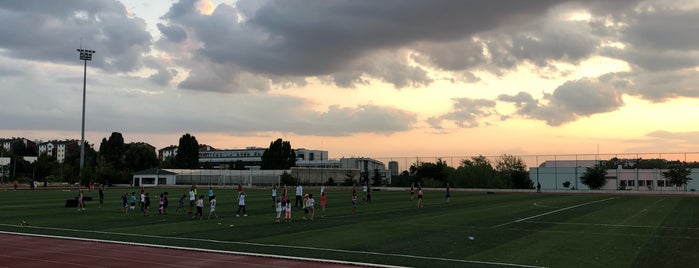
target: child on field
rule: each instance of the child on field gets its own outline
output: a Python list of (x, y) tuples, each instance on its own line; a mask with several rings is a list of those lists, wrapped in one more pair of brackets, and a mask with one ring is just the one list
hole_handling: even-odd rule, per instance
[(143, 194), (143, 210), (144, 216), (149, 216), (150, 201), (149, 192), (148, 194), (147, 192)]
[(218, 218), (215, 208), (216, 208), (216, 197), (217, 196), (214, 195), (210, 196), (210, 212), (208, 216), (208, 220), (209, 218), (210, 220), (213, 215), (217, 220)]
[(127, 213), (128, 209), (128, 201), (127, 192), (123, 192), (121, 196), (122, 202), (122, 208), (124, 213)]
[(356, 190), (353, 190), (352, 195), (352, 199), (351, 197), (352, 203), (352, 210), (353, 216), (356, 212), (357, 200), (358, 199)]
[(291, 222), (291, 215), (292, 217), (291, 210), (291, 202), (289, 198), (286, 194), (286, 193), (283, 195), (282, 202), (284, 207), (285, 215), (285, 222)]
[(236, 217), (239, 217), (240, 215), (240, 211), (242, 210), (245, 217), (249, 216), (246, 214), (245, 205), (245, 199), (246, 193), (241, 190), (240, 194), (238, 198), (239, 204), (239, 208), (237, 212)]
[(309, 211), (307, 207), (308, 198), (308, 194), (306, 194), (303, 196), (302, 207), (304, 211), (303, 218), (303, 220), (307, 220), (308, 218)]
[(275, 221), (276, 223), (280, 223), (282, 209), (282, 205), (281, 200), (277, 200), (276, 203), (276, 216)]
[(85, 210), (84, 196), (82, 188), (79, 192), (78, 197), (78, 211), (83, 210)]
[(418, 188), (418, 201), (417, 206), (418, 208), (422, 208), (423, 207), (422, 200), (423, 196), (423, 192), (421, 188)]
[(194, 219), (195, 219), (197, 216), (199, 220), (201, 220), (204, 203), (203, 202), (203, 195), (201, 195), (196, 201), (196, 214), (191, 218)]
[(176, 208), (176, 212), (178, 212), (181, 208), (184, 212), (185, 209), (184, 204), (185, 200), (187, 197), (187, 195), (183, 194), (180, 198), (178, 202), (178, 207)]
[(324, 192), (322, 192), (321, 195), (320, 203), (322, 212), (321, 218), (323, 218), (325, 217), (325, 213), (326, 201), (326, 193)]
[(314, 210), (315, 201), (312, 194), (308, 194), (308, 197), (306, 201), (306, 208), (308, 211), (308, 216), (311, 221), (313, 221), (315, 213)]
[(137, 200), (135, 192), (133, 192), (131, 193), (130, 202), (130, 211), (134, 211), (135, 209), (136, 204)]
[(161, 192), (159, 199), (159, 214), (162, 215), (164, 214), (164, 196)]

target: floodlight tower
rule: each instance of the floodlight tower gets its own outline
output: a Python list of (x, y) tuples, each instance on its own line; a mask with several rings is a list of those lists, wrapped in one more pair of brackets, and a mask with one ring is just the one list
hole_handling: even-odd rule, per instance
[(84, 72), (83, 87), (82, 110), (82, 116), (81, 137), (80, 160), (80, 171), (79, 175), (80, 183), (82, 183), (83, 176), (84, 158), (85, 142), (84, 138), (85, 134), (85, 109), (86, 87), (86, 71), (87, 61), (92, 61), (92, 54), (96, 52), (93, 50), (88, 50), (80, 48), (76, 50), (79, 52), (79, 59), (84, 61)]

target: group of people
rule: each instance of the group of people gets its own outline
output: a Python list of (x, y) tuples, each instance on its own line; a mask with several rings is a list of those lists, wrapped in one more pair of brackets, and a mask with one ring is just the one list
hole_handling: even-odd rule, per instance
[[(144, 188), (141, 188), (140, 197), (141, 198), (137, 197), (136, 192), (131, 192), (130, 197), (127, 192), (122, 192), (121, 198), (122, 204), (122, 211), (125, 213), (134, 212), (137, 205), (145, 217), (150, 215), (151, 203), (150, 193), (146, 192)], [(166, 211), (169, 205), (168, 192), (164, 192), (160, 194), (158, 201), (158, 211), (159, 215), (167, 215)], [(103, 195), (103, 188), (100, 188), (100, 204), (102, 203)]]
[[(277, 185), (272, 185), (272, 204), (276, 214), (275, 223), (287, 222), (292, 222), (292, 203), (288, 193), (288, 189), (285, 184), (282, 189), (281, 198), (277, 197)], [(198, 195), (197, 187), (194, 183), (189, 189), (188, 194), (184, 194), (180, 197), (176, 211), (185, 210), (185, 201), (189, 201), (188, 213), (192, 219), (203, 219), (204, 195)], [(130, 196), (124, 191), (121, 196), (123, 212), (127, 213), (135, 211), (136, 207), (139, 207), (144, 216), (149, 216), (151, 203), (150, 194), (142, 187), (139, 199), (134, 191)], [(316, 201), (312, 193), (304, 193), (302, 184), (297, 184), (295, 192), (295, 199), (294, 208), (301, 206), (304, 212), (302, 219), (313, 221), (316, 217)], [(238, 194), (237, 198), (238, 206), (236, 217), (247, 217), (246, 206), (246, 195), (241, 184), (237, 186)], [(209, 213), (207, 219), (217, 218), (216, 209), (217, 202), (214, 190), (210, 185), (208, 192)], [(414, 199), (414, 195), (417, 189), (417, 208), (423, 208), (423, 190), (419, 182), (412, 182), (410, 190), (410, 200)], [(168, 206), (168, 192), (162, 192), (158, 200), (158, 211), (160, 215), (166, 215)], [(371, 186), (365, 182), (362, 186), (362, 204), (371, 204)], [(325, 217), (325, 212), (327, 200), (325, 185), (320, 186), (320, 202), (321, 218)], [(355, 184), (352, 189), (351, 201), (352, 205), (352, 213), (356, 214), (358, 199), (357, 185)], [(85, 210), (84, 197), (83, 191), (81, 189), (78, 196), (78, 210)], [(104, 186), (99, 184), (100, 207), (102, 206), (104, 197)], [(450, 201), (451, 194), (450, 185), (446, 184), (446, 203)]]
[[(86, 209), (85, 202), (85, 197), (84, 193), (82, 189), (80, 189), (78, 193), (77, 200), (77, 209), (78, 211), (82, 211)], [(98, 187), (99, 203), (99, 208), (101, 208), (104, 202), (104, 185), (99, 183)]]
[[(290, 199), (288, 196), (288, 189), (286, 185), (283, 186), (282, 196), (281, 199), (277, 199), (277, 189), (276, 185), (273, 185), (272, 192), (272, 201), (275, 208), (276, 215), (275, 222), (280, 223), (282, 215), (284, 216), (284, 222), (292, 222), (292, 208)], [(304, 194), (302, 185), (298, 184), (295, 191), (295, 202), (294, 207), (299, 207), (299, 203), (304, 211), (303, 220), (309, 220), (313, 221), (315, 217), (315, 208), (316, 204), (312, 193), (308, 193)], [(325, 216), (325, 209), (327, 201), (324, 184), (320, 189), (320, 205), (322, 213), (321, 218)]]

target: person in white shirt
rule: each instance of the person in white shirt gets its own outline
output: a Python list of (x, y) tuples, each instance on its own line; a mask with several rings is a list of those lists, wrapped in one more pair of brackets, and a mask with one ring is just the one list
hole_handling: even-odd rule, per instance
[(189, 195), (189, 205), (188, 214), (192, 215), (195, 204), (196, 198), (196, 194), (193, 187), (192, 187), (188, 193)]
[(273, 206), (275, 206), (277, 200), (276, 195), (277, 197), (277, 189), (276, 185), (273, 185), (272, 192), (272, 196)]
[(298, 207), (299, 203), (303, 206), (303, 189), (299, 182), (299, 184), (296, 189), (296, 194), (295, 207)]
[(240, 216), (241, 209), (245, 217), (249, 216), (246, 214), (245, 207), (245, 192), (240, 192), (238, 206), (239, 204), (239, 208), (236, 214), (236, 218)]
[(216, 208), (216, 199), (215, 195), (214, 195), (210, 197), (210, 212), (208, 216), (208, 220), (209, 218), (210, 220), (213, 215), (217, 220), (218, 218), (215, 208)]
[(308, 218), (312, 221), (314, 218), (314, 206), (315, 202), (312, 194), (309, 194), (306, 206), (306, 209), (308, 209)]

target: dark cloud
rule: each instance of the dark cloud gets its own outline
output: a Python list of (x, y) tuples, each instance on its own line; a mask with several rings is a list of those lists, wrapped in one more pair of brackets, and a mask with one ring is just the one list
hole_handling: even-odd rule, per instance
[(515, 115), (527, 118), (546, 121), (547, 125), (557, 126), (574, 121), (581, 117), (590, 116), (594, 114), (610, 112), (618, 109), (624, 105), (622, 97), (623, 89), (616, 87), (628, 84), (623, 81), (614, 81), (617, 80), (624, 80), (612, 75), (609, 75), (598, 78), (588, 78), (577, 80), (567, 82), (560, 86), (551, 94), (545, 94), (542, 100), (536, 100), (529, 93), (521, 92), (515, 95), (499, 95), (498, 101), (514, 103), (516, 110)]
[[(452, 45), (453, 53), (444, 52), (441, 42), (461, 44), (473, 34), (494, 29), (504, 24), (526, 22), (535, 19), (557, 4), (565, 1), (544, 0), (524, 2), (515, 0), (501, 1), (390, 1), (379, 4), (373, 1), (317, 1), (310, 3), (306, 1), (238, 1), (235, 6), (219, 5), (209, 17), (196, 12), (194, 0), (175, 3), (164, 17), (168, 23), (161, 28), (176, 27), (190, 29), (203, 46), (198, 52), (212, 62), (239, 66), (243, 71), (274, 76), (311, 76), (338, 75), (337, 82), (339, 86), (352, 87), (354, 82), (359, 82), (358, 75), (347, 75), (359, 72), (364, 75), (391, 83), (398, 87), (428, 85), (432, 80), (423, 69), (401, 60), (382, 67), (367, 63), (389, 50), (414, 45), (425, 55), (425, 61), (448, 70), (467, 68), (483, 62), (483, 44), (471, 42), (470, 47)], [(567, 55), (575, 55), (587, 53), (572, 50)], [(452, 57), (456, 54), (465, 56)]]
[(622, 41), (629, 44), (638, 49), (645, 49), (653, 51), (665, 51), (669, 50), (680, 51), (695, 51), (699, 50), (699, 13), (699, 9), (687, 10), (666, 7), (659, 5), (653, 5), (652, 7), (635, 13), (631, 13), (627, 19), (628, 27), (622, 28)]
[(442, 129), (443, 121), (450, 121), (460, 127), (467, 128), (471, 128), (481, 126), (480, 120), (485, 117), (497, 114), (495, 110), (496, 101), (481, 99), (457, 98), (459, 99), (453, 99), (452, 109), (453, 111), (435, 117), (431, 117), (426, 120), (434, 129)]
[(79, 60), (77, 50), (82, 42), (85, 48), (97, 51), (91, 65), (113, 72), (126, 72), (140, 69), (142, 62), (142, 56), (150, 50), (151, 35), (145, 30), (145, 21), (139, 18), (128, 17), (125, 7), (118, 1), (38, 1), (31, 0), (27, 1), (0, 1), (0, 15), (3, 19), (3, 25), (12, 25), (12, 27), (0, 27), (0, 47), (5, 50), (4, 54), (12, 57), (40, 61), (47, 61), (65, 63), (74, 63)]
[(158, 29), (168, 40), (172, 42), (177, 43), (181, 42), (187, 39), (187, 35), (183, 28), (182, 28), (178, 26), (167, 26), (161, 23), (157, 23), (159, 24), (156, 24)]

